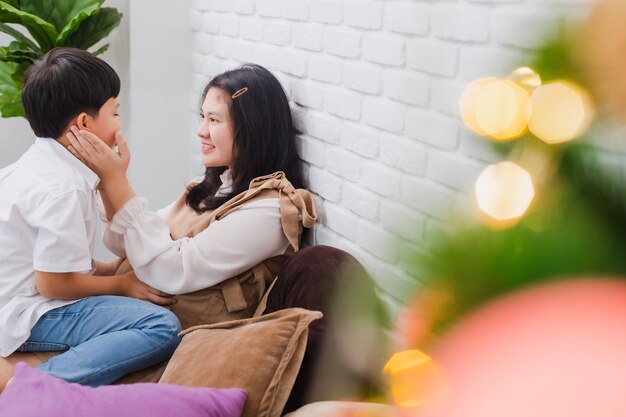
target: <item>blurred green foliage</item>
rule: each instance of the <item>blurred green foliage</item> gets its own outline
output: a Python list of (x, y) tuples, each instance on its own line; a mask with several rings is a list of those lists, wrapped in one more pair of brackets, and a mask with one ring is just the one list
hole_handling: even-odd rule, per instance
[(613, 275), (626, 277), (626, 192), (622, 175), (610, 175), (605, 171), (597, 150), (587, 145), (572, 145), (565, 150), (557, 174), (539, 193), (534, 207), (521, 221), (512, 227), (498, 230), (478, 222), (461, 224), (437, 240), (429, 242), (430, 255), (415, 257), (415, 267), (427, 271), (426, 286), (442, 289), (451, 295), (450, 301), (438, 315), (432, 327), (435, 332), (441, 331), (470, 311), (495, 297), (529, 285), (556, 279)]
[[(72, 47), (87, 50), (104, 38), (120, 23), (122, 16), (115, 8), (102, 8), (103, 0), (0, 0), (0, 31), (9, 35), (14, 39), (9, 45), (0, 47), (0, 114), (4, 117), (25, 116), (21, 101), (21, 92), (24, 73), (39, 58), (55, 47)], [(92, 53), (98, 55), (108, 50), (108, 43)], [(24, 30), (19, 30), (10, 24), (21, 26)], [(30, 37), (23, 33), (28, 33)]]
[[(596, 145), (600, 129), (590, 129), (586, 137), (570, 143), (548, 146), (529, 133), (514, 141), (492, 145), (506, 158), (518, 155), (530, 146), (539, 147), (551, 162), (555, 172), (537, 189), (534, 204), (524, 218), (512, 227), (496, 229), (477, 221), (460, 221), (455, 225), (451, 223), (450, 231), (427, 242), (428, 251), (416, 254), (409, 269), (420, 271), (426, 288), (442, 289), (450, 298), (436, 313), (430, 329), (438, 335), (469, 312), (496, 297), (530, 285), (557, 279), (572, 279), (579, 277), (620, 276), (626, 278), (626, 179), (623, 156), (616, 164), (607, 164), (606, 151)], [(543, 82), (566, 79), (585, 86), (585, 74), (576, 54), (576, 44), (564, 29), (536, 51), (528, 66), (540, 74)], [(596, 120), (596, 125), (601, 125), (603, 120)]]

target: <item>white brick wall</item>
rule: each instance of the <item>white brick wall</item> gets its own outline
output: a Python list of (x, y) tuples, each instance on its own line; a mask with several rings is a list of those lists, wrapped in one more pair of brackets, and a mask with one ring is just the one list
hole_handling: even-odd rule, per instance
[[(298, 148), (306, 166), (306, 174), (320, 210), (321, 223), (316, 229), (316, 242), (336, 246), (352, 253), (369, 269), (388, 303), (404, 296), (411, 281), (401, 262), (422, 249), (424, 240), (441, 233), (456, 201), (466, 196), (475, 178), (485, 164), (499, 159), (483, 139), (470, 134), (458, 121), (458, 97), (469, 80), (488, 75), (506, 75), (522, 62), (560, 13), (581, 14), (590, 0), (217, 0), (193, 0), (192, 5), (194, 88), (190, 112), (195, 116), (199, 90), (211, 76), (249, 61), (264, 65), (278, 76), (288, 92), (297, 123), (304, 133), (298, 140)], [(189, 159), (197, 165), (197, 155)]]

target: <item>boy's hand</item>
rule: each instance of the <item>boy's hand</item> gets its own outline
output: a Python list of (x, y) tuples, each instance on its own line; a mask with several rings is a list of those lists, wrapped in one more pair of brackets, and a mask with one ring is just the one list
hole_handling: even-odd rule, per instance
[(84, 130), (78, 130), (75, 126), (71, 126), (71, 131), (67, 133), (67, 137), (71, 144), (67, 149), (97, 174), (103, 182), (114, 181), (116, 178), (125, 177), (130, 160), (130, 154), (128, 145), (120, 131), (116, 135), (116, 143), (118, 147), (117, 152), (107, 146), (102, 140), (92, 133)]
[(120, 276), (121, 288), (121, 295), (135, 298), (151, 302), (158, 305), (165, 306), (169, 306), (174, 304), (178, 301), (171, 295), (155, 289), (137, 279), (136, 275), (132, 271)]

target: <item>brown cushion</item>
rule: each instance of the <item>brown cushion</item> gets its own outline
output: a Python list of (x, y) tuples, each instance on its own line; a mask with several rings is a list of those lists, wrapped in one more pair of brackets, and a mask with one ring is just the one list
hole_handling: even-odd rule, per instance
[(191, 386), (201, 386), (219, 388), (244, 388), (248, 395), (242, 417), (276, 417), (280, 416), (298, 372), (305, 351), (309, 323), (322, 317), (322, 313), (297, 308), (293, 308), (258, 317), (209, 325), (196, 326), (181, 333), (183, 338), (159, 382)]

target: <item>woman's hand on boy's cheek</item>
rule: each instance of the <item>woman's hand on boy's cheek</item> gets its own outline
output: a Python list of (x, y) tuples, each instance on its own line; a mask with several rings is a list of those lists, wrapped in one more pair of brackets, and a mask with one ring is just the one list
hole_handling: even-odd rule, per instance
[[(66, 136), (70, 141), (70, 145), (68, 145), (67, 149), (78, 159), (87, 166), (87, 162), (76, 149), (71, 143), (72, 143), (72, 139), (71, 138), (73, 135), (71, 131), (66, 134)], [(70, 129), (74, 128), (74, 126), (73, 125)], [(74, 138), (75, 140), (75, 135)]]
[(78, 128), (74, 126), (72, 126), (66, 136), (70, 143), (70, 144), (67, 148), (73, 155), (86, 165), (90, 167), (92, 161), (90, 157), (91, 155), (88, 151), (86, 147), (87, 144), (80, 134)]
[(119, 131), (116, 136), (116, 141), (118, 148), (117, 152), (108, 147), (104, 142), (91, 132), (80, 130), (72, 126), (71, 131), (66, 135), (73, 148), (69, 150), (79, 158), (100, 177), (102, 181), (107, 181), (115, 177), (125, 177), (126, 172), (130, 159), (130, 155), (127, 144)]

